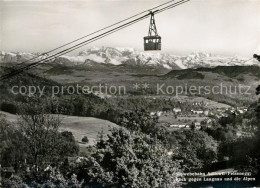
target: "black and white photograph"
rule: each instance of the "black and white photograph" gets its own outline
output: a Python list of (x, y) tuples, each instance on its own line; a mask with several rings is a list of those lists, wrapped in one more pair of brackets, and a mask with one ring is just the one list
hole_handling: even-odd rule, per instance
[(260, 187), (260, 0), (0, 0), (0, 188), (233, 188)]

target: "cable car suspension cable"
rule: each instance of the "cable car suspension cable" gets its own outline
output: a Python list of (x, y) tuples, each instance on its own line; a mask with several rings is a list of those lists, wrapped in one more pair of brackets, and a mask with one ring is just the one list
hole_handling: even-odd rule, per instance
[[(33, 63), (26, 66), (18, 69), (10, 73), (4, 75), (0, 77), (0, 80), (3, 80), (20, 73), (24, 71), (22, 70), (27, 70), (34, 67), (38, 66), (39, 64), (53, 60), (58, 57), (65, 54), (75, 50), (85, 45), (93, 42), (97, 40), (113, 33), (131, 25), (145, 19), (150, 16), (150, 13), (148, 13), (148, 14), (119, 26), (108, 31), (92, 38), (82, 42), (78, 44), (66, 49), (59, 52), (48, 57)], [(157, 14), (169, 9), (190, 1), (191, 0), (182, 0), (180, 1), (175, 3), (164, 8), (157, 10), (152, 13)]]
[(106, 30), (107, 29), (117, 25), (131, 19), (145, 13), (146, 12), (151, 11), (155, 9), (170, 3), (176, 0), (171, 0), (169, 1), (159, 5), (136, 14), (132, 16), (115, 23), (105, 27), (96, 31), (81, 37), (65, 44), (57, 47), (49, 51), (43, 53), (39, 55), (28, 60), (21, 62), (15, 66), (20, 65), (33, 60), (50, 53), (55, 51), (59, 49), (74, 43), (79, 41), (90, 36), (102, 31)]

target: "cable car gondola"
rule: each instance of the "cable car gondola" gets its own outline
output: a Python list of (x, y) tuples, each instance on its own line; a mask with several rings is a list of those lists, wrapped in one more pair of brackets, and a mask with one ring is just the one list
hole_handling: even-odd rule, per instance
[(157, 50), (161, 50), (161, 37), (158, 35), (155, 23), (154, 12), (150, 12), (151, 16), (150, 20), (150, 24), (149, 29), (148, 36), (145, 36), (144, 39), (144, 50), (146, 51)]
[(255, 54), (252, 56), (260, 62), (260, 55)]

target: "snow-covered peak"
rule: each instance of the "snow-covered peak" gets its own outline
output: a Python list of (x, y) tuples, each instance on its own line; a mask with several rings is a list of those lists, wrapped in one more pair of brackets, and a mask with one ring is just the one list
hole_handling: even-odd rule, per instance
[[(172, 69), (182, 69), (204, 67), (229, 66), (241, 66), (260, 65), (260, 64), (257, 60), (240, 57), (239, 56), (229, 57), (221, 56), (203, 52), (195, 52), (185, 56), (177, 56), (173, 54), (163, 53), (157, 51), (153, 52), (147, 51), (140, 51), (133, 48), (125, 48), (119, 47), (115, 48), (109, 47), (93, 47), (86, 50), (79, 52), (77, 56), (72, 56), (64, 55), (56, 58), (55, 63), (63, 64), (69, 66), (79, 65), (82, 64), (86, 65), (94, 63), (110, 64), (117, 65), (123, 64), (143, 66), (160, 67), (171, 70)], [(38, 54), (19, 52), (21, 53), (12, 53), (0, 52), (0, 63), (17, 62), (25, 61), (37, 56)]]
[(36, 53), (20, 52), (6, 52), (0, 51), (0, 63), (16, 63), (27, 62), (27, 63), (31, 62), (32, 58), (35, 61), (46, 58), (48, 56), (46, 55), (41, 55), (40, 57), (40, 53)]

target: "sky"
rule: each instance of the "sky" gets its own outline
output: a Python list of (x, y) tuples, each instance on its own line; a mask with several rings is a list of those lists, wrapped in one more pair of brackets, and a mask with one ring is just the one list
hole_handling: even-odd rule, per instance
[[(79, 1), (53, 0), (44, 1), (40, 0), (21, 1), (7, 0), (0, 0), (0, 50), (11, 52), (44, 52), (66, 43), (138, 13), (168, 1), (168, 0), (83, 0)], [(253, 53), (260, 53), (260, 0), (191, 0), (191, 1), (179, 6), (156, 15), (155, 17), (158, 33), (162, 38), (162, 52), (165, 52), (177, 55), (185, 55), (195, 52), (204, 52), (221, 55), (230, 56), (234, 56), (251, 57)], [(130, 47), (143, 50), (143, 37), (148, 34), (149, 18), (86, 46), (80, 49), (80, 51), (87, 49), (93, 46)]]

